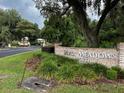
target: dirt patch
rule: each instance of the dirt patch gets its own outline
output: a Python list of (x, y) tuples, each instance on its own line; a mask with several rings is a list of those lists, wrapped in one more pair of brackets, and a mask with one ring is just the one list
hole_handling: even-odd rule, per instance
[(87, 85), (88, 83), (88, 81), (87, 80), (83, 80), (83, 79), (77, 77), (74, 81), (73, 83), (77, 85)]
[(29, 70), (35, 71), (42, 60), (43, 59), (38, 57), (34, 57), (29, 59), (26, 61), (26, 69)]
[(110, 80), (106, 78), (102, 78), (100, 79), (99, 79), (95, 81), (94, 80), (95, 84), (105, 83), (108, 84), (124, 84), (124, 79), (111, 80)]
[(119, 83), (121, 84), (124, 84), (124, 79), (119, 79), (115, 81)]

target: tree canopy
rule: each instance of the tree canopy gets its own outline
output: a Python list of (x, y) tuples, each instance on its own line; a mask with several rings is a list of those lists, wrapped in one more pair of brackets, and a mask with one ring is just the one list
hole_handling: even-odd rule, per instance
[(31, 42), (33, 42), (37, 39), (35, 38), (38, 38), (39, 29), (37, 24), (35, 23), (33, 23), (27, 20), (23, 19), (19, 13), (14, 9), (8, 9), (6, 10), (0, 9), (0, 43), (2, 43), (2, 46), (12, 42), (14, 40), (22, 40), (20, 39), (26, 36), (28, 36), (29, 37)]
[(58, 16), (53, 16), (48, 19), (50, 20), (45, 20), (44, 25), (45, 23), (45, 25), (40, 34), (41, 34), (41, 37), (45, 39), (49, 42), (54, 43), (62, 43), (62, 45), (66, 46), (70, 46), (74, 45), (76, 39), (76, 35), (79, 33), (78, 29), (75, 24), (75, 20), (73, 16), (74, 15), (69, 15), (71, 16), (61, 18)]
[[(77, 20), (80, 30), (83, 34), (86, 40), (89, 47), (98, 47), (99, 45), (100, 38), (99, 37), (100, 30), (103, 23), (106, 17), (119, 2), (120, 1), (121, 4), (123, 0), (32, 0), (36, 3), (36, 6), (40, 11), (43, 16), (44, 14), (44, 17), (48, 18), (54, 15), (61, 16), (66, 15), (66, 16), (72, 13), (74, 13), (76, 18), (77, 18)], [(90, 27), (90, 25), (88, 19), (88, 9), (91, 8), (93, 9), (93, 13), (96, 15), (96, 13), (99, 17), (99, 19), (97, 21), (96, 26), (95, 24), (94, 28)]]
[(22, 19), (21, 21), (17, 23), (15, 30), (15, 34), (19, 36), (16, 38), (20, 40), (22, 37), (27, 37), (25, 36), (29, 37), (30, 41), (36, 40), (37, 37), (38, 39), (38, 32), (39, 30), (37, 24), (34, 24), (26, 20)]

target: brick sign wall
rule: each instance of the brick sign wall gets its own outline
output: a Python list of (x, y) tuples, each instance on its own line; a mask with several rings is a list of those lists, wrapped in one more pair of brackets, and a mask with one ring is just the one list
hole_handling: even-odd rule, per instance
[(58, 55), (67, 57), (75, 59), (78, 59), (80, 63), (98, 63), (108, 66), (108, 67), (120, 65), (122, 67), (124, 67), (124, 43), (119, 44), (119, 48), (118, 46), (119, 49), (112, 49), (96, 48), (80, 48), (64, 47), (56, 45), (55, 46), (55, 54)]

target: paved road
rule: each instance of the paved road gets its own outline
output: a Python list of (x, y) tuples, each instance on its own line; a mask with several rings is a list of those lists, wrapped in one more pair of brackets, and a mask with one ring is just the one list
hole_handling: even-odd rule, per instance
[(31, 51), (38, 49), (40, 47), (36, 47), (32, 46), (34, 47), (24, 47), (14, 48), (2, 50), (0, 50), (0, 58), (3, 57), (12, 55), (24, 52)]

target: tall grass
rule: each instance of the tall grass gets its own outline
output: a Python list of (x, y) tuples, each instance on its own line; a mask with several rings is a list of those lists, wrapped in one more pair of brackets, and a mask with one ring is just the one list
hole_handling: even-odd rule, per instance
[[(41, 56), (43, 59), (41, 63), (36, 72), (38, 76), (39, 75), (41, 78), (48, 79), (54, 79), (60, 82), (71, 82), (76, 81), (74, 80), (78, 78), (77, 77), (83, 80), (85, 79), (86, 80), (93, 80), (97, 78), (97, 76), (94, 70), (89, 68), (89, 66), (87, 66), (87, 67), (81, 64), (76, 60), (71, 59), (64, 57), (57, 56), (53, 54), (50, 55), (46, 53), (42, 53)], [(38, 55), (39, 57), (39, 54)]]

